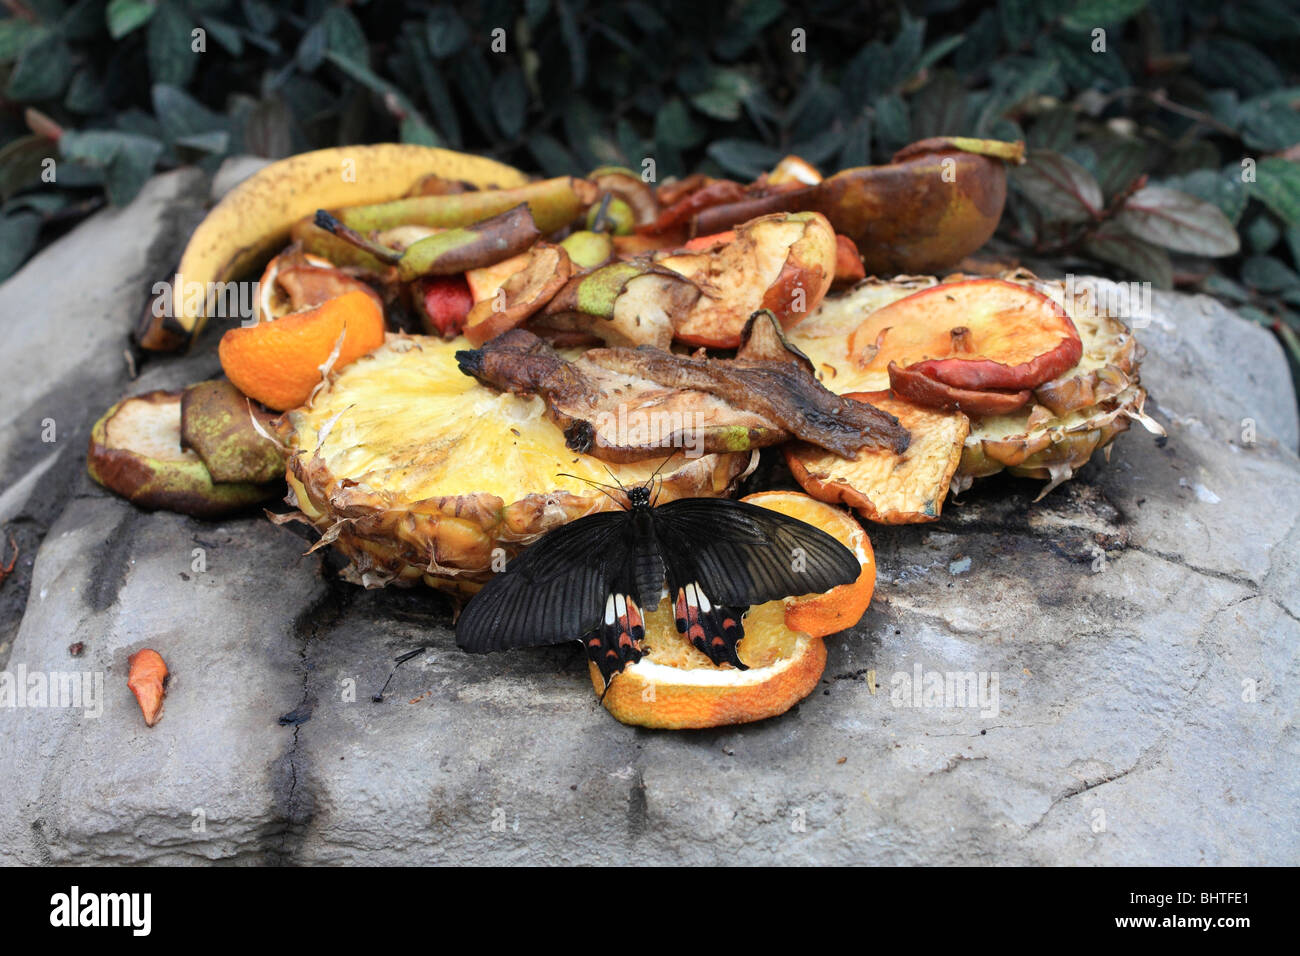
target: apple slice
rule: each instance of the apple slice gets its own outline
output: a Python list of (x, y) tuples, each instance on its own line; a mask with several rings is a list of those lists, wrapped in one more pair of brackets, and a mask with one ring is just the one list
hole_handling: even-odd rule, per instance
[(869, 520), (886, 524), (919, 523), (938, 519), (953, 476), (958, 466), (970, 427), (969, 419), (961, 412), (942, 412), (920, 407), (887, 391), (849, 393), (845, 397), (870, 404), (894, 416), (912, 434), (912, 441), (903, 453), (866, 446), (849, 460), (802, 442), (789, 442), (782, 448), (792, 475), (808, 494), (825, 502), (848, 504)]
[(499, 288), (499, 293), (475, 302), (466, 319), (464, 334), (476, 347), (504, 332), (519, 325), (549, 303), (566, 283), (572, 272), (572, 263), (563, 247), (539, 241), (527, 254), (525, 267), (509, 276)]
[(863, 371), (885, 371), (892, 363), (954, 388), (972, 390), (996, 389), (1016, 391), (1040, 386), (1075, 366), (1082, 354), (1082, 341), (1072, 321), (1060, 305), (1036, 290), (1000, 279), (987, 278), (944, 283), (903, 298), (871, 314), (850, 336), (849, 355)]
[(888, 367), (891, 387), (895, 394), (917, 405), (945, 411), (960, 411), (973, 416), (983, 416), (1007, 414), (1025, 405), (1033, 394), (1028, 388), (1017, 391), (989, 389), (978, 390), (958, 388), (936, 380), (916, 366), (905, 369), (891, 362)]

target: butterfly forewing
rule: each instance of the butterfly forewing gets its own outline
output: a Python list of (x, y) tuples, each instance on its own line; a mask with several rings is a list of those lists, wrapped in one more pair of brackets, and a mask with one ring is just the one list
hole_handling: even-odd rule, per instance
[(791, 596), (820, 592), (857, 580), (862, 568), (853, 552), (827, 533), (811, 525), (768, 509), (735, 500), (688, 498), (671, 502), (655, 509), (655, 530), (670, 566), (681, 550), (689, 553), (689, 562), (712, 603), (743, 607)]
[(481, 653), (581, 639), (584, 634), (600, 624), (613, 579), (628, 565), (631, 552), (629, 512), (600, 512), (568, 523), (542, 537), (510, 562), (504, 572), (493, 577), (464, 609), (456, 624), (457, 644), (470, 652)]

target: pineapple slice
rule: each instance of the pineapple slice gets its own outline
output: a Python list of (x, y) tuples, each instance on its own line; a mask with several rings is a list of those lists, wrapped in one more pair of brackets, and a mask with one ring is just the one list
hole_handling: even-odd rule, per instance
[(714, 454), (688, 459), (680, 453), (615, 465), (568, 449), (562, 431), (546, 417), (545, 401), (491, 390), (459, 371), (454, 352), (471, 347), (464, 337), (449, 341), (423, 336), (390, 335), (384, 346), (344, 368), (307, 405), (287, 415), (290, 499), (301, 511), (279, 520), (306, 520), (323, 534), (317, 547), (330, 542), (352, 560), (343, 577), (369, 587), (421, 580), (433, 586), (471, 593), (514, 552), (548, 530), (593, 511), (621, 507), (622, 499), (586, 482), (630, 485), (647, 482), (657, 469), (658, 500), (663, 503), (678, 497), (729, 495), (751, 464), (751, 453)]

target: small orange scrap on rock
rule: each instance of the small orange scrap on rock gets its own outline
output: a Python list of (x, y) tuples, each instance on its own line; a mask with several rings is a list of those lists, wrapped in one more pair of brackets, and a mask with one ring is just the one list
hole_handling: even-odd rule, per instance
[(155, 725), (159, 719), (165, 694), (165, 685), (168, 675), (168, 669), (161, 655), (153, 649), (145, 648), (129, 656), (128, 686), (135, 696), (140, 706), (146, 725), (150, 727)]

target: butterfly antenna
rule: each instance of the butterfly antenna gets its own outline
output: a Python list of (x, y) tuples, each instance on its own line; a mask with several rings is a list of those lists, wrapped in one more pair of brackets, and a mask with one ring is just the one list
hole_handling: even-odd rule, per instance
[(676, 451), (673, 451), (658, 465), (650, 477), (649, 482), (652, 486), (656, 478), (659, 477), (659, 487), (655, 489), (651, 504), (653, 506), (657, 504), (657, 500), (659, 493), (662, 489), (663, 479), (659, 476), (661, 471), (667, 464), (676, 455)]
[(621, 507), (626, 508), (626, 505), (618, 500), (609, 490), (612, 486), (579, 476), (567, 473), (557, 473), (556, 477), (569, 477), (583, 482), (595, 487)]

